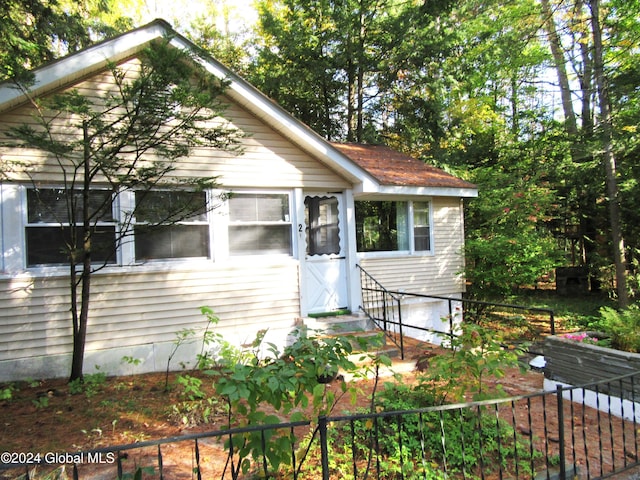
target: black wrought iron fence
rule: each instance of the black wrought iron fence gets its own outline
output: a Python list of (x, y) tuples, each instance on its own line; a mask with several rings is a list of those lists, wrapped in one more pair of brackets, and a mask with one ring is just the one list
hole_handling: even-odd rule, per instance
[[(589, 385), (570, 387), (558, 386), (555, 390), (501, 399), (392, 412), (377, 412), (319, 418), (312, 422), (306, 421), (202, 433), (82, 452), (33, 453), (3, 452), (0, 477), (33, 479), (58, 478), (74, 478), (245, 479), (255, 478), (310, 479), (499, 479), (597, 479), (611, 477), (639, 466), (640, 407), (635, 396), (635, 388), (626, 388), (640, 381), (640, 372)], [(288, 458), (278, 458), (278, 469), (274, 468), (275, 441)], [(245, 450), (243, 442), (249, 436), (259, 439), (250, 452)], [(621, 399), (608, 393), (622, 389), (626, 392)]]
[[(555, 334), (555, 318), (553, 309), (457, 298), (397, 291), (387, 289), (363, 268), (358, 266), (361, 272), (362, 310), (399, 348), (404, 359), (404, 337), (408, 331), (424, 331), (441, 335), (453, 335), (455, 322), (463, 319), (468, 322), (488, 325), (495, 331), (503, 330), (506, 340), (516, 343), (524, 341), (534, 344), (542, 339), (544, 335)], [(404, 305), (414, 299), (428, 299), (446, 303), (448, 312), (444, 317), (439, 327), (417, 325), (414, 321), (409, 325), (403, 314)]]

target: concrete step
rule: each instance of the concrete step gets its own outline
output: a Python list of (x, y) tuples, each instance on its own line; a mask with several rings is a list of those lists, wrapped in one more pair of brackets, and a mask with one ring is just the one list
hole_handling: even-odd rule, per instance
[(366, 316), (362, 314), (351, 314), (347, 315), (343, 315), (319, 317), (306, 317), (299, 319), (301, 323), (311, 330), (318, 331), (325, 334), (346, 334), (361, 331), (374, 330), (375, 326), (371, 320)]

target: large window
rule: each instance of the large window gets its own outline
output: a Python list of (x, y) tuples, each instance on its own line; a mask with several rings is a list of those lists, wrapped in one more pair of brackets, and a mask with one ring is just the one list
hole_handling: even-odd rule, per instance
[(171, 191), (145, 191), (135, 193), (136, 210), (134, 231), (135, 237), (135, 256), (137, 261), (178, 258), (209, 257), (209, 226), (207, 216), (207, 202), (205, 192)]
[(415, 252), (431, 252), (430, 202), (388, 201), (357, 201), (355, 204), (357, 247), (358, 252), (392, 252), (396, 251)]
[(282, 254), (292, 254), (292, 243), (291, 220), (288, 194), (238, 193), (234, 193), (229, 200), (229, 251), (231, 255)]
[[(82, 246), (82, 230), (84, 214), (82, 192), (51, 188), (49, 189), (27, 189), (27, 224), (25, 229), (27, 266), (69, 264), (72, 249)], [(112, 263), (116, 261), (115, 246), (116, 225), (113, 210), (113, 193), (108, 190), (94, 190), (89, 193), (89, 223), (92, 230), (92, 261)]]

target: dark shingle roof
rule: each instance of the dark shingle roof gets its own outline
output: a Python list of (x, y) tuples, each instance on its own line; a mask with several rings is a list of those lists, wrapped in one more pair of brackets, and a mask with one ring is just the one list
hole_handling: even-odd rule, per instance
[(334, 147), (365, 170), (383, 185), (426, 187), (462, 188), (476, 189), (475, 185), (458, 178), (438, 168), (428, 165), (423, 162), (386, 146), (378, 145), (369, 145), (349, 143), (332, 143)]

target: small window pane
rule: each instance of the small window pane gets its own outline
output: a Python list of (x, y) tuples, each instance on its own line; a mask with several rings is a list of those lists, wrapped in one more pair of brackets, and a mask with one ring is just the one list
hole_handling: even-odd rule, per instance
[(229, 200), (229, 250), (231, 255), (286, 254), (291, 255), (292, 249), (291, 229), (289, 207), (289, 196), (285, 194), (244, 194), (233, 194)]
[(136, 260), (143, 260), (200, 257), (209, 258), (209, 225), (172, 225), (173, 226), (147, 228), (139, 226), (134, 228)]
[(414, 202), (414, 245), (415, 251), (428, 251), (431, 249), (430, 244), (429, 202)]
[(229, 201), (230, 222), (278, 222), (289, 221), (289, 206), (288, 195), (284, 194), (233, 194)]
[(152, 191), (136, 192), (135, 196), (136, 206), (136, 221), (139, 223), (148, 223), (157, 224), (184, 221), (194, 222), (198, 221), (207, 222), (207, 209), (206, 196), (205, 192), (175, 191), (169, 191)]
[[(27, 227), (26, 232), (27, 258), (27, 266), (33, 266), (51, 264), (69, 264), (69, 250), (68, 245), (70, 241), (68, 228), (64, 230), (60, 227)], [(92, 263), (112, 263), (116, 262), (115, 239), (115, 226), (100, 226), (95, 228), (92, 237)], [(76, 244), (81, 244), (81, 232), (78, 232)]]
[(230, 226), (230, 254), (235, 255), (279, 254), (291, 254), (291, 238), (289, 225), (264, 225), (260, 226)]
[(414, 230), (414, 235), (415, 251), (426, 251), (430, 250), (430, 242), (429, 227), (415, 227)]
[[(71, 191), (63, 189), (28, 189), (27, 194), (28, 223), (46, 223), (69, 224), (71, 213), (75, 213), (75, 223), (83, 221), (83, 200), (81, 191)], [(91, 190), (89, 194), (90, 219), (92, 223), (100, 221), (105, 222), (114, 222), (112, 207), (112, 192), (108, 190)]]

